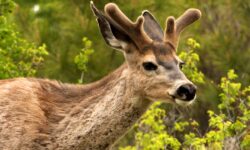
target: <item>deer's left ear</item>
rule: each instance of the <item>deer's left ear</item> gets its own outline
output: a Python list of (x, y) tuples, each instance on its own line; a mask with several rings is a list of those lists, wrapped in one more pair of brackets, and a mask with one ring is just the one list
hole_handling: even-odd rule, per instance
[(101, 33), (106, 43), (113, 48), (120, 50), (122, 50), (126, 49), (126, 47), (131, 41), (131, 39), (117, 27), (111, 24), (111, 20), (95, 7), (95, 6), (92, 1), (91, 1), (90, 5), (93, 12), (97, 18), (97, 20), (99, 27)]
[(142, 13), (143, 18), (144, 16), (144, 26), (143, 24), (144, 30), (149, 37), (153, 40), (157, 41), (162, 42), (164, 37), (164, 33), (162, 29), (154, 17), (149, 11), (145, 10)]

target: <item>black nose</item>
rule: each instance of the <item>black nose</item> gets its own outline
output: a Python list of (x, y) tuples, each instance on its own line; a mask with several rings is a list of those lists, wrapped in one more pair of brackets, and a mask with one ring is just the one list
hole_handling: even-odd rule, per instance
[(195, 96), (196, 92), (196, 87), (194, 85), (190, 84), (185, 84), (181, 86), (177, 89), (177, 94), (179, 98), (180, 96), (181, 100), (188, 101), (193, 100)]

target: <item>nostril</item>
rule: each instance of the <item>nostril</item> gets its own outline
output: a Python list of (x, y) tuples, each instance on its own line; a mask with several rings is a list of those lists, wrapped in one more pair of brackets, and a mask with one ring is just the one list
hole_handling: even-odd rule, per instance
[(180, 86), (177, 91), (178, 96), (182, 97), (187, 94), (188, 94), (189, 91), (187, 86), (183, 85), (184, 86)]
[(184, 100), (189, 101), (193, 99), (194, 99), (196, 92), (196, 87), (194, 85), (190, 84), (186, 84), (181, 86), (177, 89), (177, 95), (183, 99)]

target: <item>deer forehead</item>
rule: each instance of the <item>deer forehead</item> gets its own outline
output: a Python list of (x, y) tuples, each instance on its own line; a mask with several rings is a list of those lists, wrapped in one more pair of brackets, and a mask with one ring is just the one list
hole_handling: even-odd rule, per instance
[(173, 62), (178, 63), (179, 60), (173, 47), (167, 43), (154, 43), (151, 45), (146, 46), (142, 49), (144, 57), (143, 58), (144, 61), (149, 61), (154, 62), (159, 64), (164, 63)]

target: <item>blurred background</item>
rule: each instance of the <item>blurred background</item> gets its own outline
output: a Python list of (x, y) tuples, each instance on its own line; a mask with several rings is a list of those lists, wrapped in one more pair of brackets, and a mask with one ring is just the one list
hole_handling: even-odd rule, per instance
[[(108, 47), (103, 40), (94, 17), (89, 6), (89, 0), (15, 0), (15, 5), (6, 19), (20, 35), (20, 36), (36, 46), (46, 45), (46, 49), (49, 54), (45, 56), (43, 63), (38, 67), (36, 77), (55, 79), (64, 82), (76, 83), (81, 76), (84, 83), (92, 82), (101, 78), (119, 66), (124, 60), (121, 53)], [(195, 39), (200, 45), (196, 52), (200, 57), (199, 69), (206, 77), (206, 83), (199, 85), (199, 90), (198, 103), (191, 109), (190, 114), (199, 121), (205, 133), (208, 122), (207, 110), (212, 108), (216, 109), (219, 99), (218, 93), (220, 92), (217, 85), (219, 84), (221, 77), (226, 75), (229, 69), (234, 69), (238, 76), (237, 81), (242, 83), (243, 87), (249, 85), (250, 81), (250, 0), (148, 0), (114, 0), (125, 13), (130, 18), (134, 20), (140, 15), (143, 10), (147, 9), (155, 16), (164, 29), (166, 17), (171, 16), (178, 17), (187, 9), (192, 7), (200, 9), (202, 13), (202, 18), (183, 32), (180, 41), (178, 53), (185, 49), (185, 44), (188, 38)], [(87, 37), (91, 41), (94, 52), (89, 58), (86, 71), (83, 76), (74, 61), (75, 56), (77, 56), (84, 47), (83, 37)], [(111, 1), (106, 0), (94, 0), (95, 5), (102, 10), (105, 4)], [(132, 142), (128, 142), (132, 136), (127, 135), (124, 145)]]

